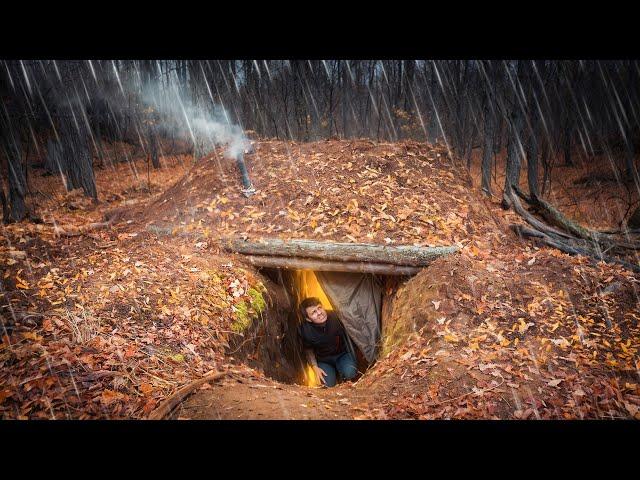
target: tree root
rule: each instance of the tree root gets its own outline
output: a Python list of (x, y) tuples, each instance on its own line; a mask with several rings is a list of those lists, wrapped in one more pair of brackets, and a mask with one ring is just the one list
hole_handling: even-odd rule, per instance
[(519, 237), (527, 237), (538, 238), (543, 243), (549, 246), (571, 255), (580, 255), (587, 256), (596, 261), (603, 261), (609, 263), (614, 263), (619, 264), (637, 273), (640, 273), (640, 266), (632, 264), (623, 260), (613, 257), (597, 253), (589, 249), (583, 247), (573, 246), (558, 240), (552, 238), (540, 231), (516, 224), (512, 224), (509, 226)]
[[(521, 198), (536, 209), (547, 222), (562, 230), (567, 232), (573, 237), (582, 239), (593, 244), (596, 249), (608, 250), (624, 253), (620, 250), (636, 250), (640, 249), (640, 243), (632, 243), (621, 240), (619, 237), (608, 232), (601, 232), (588, 229), (571, 220), (550, 204), (542, 199), (535, 197), (528, 197), (515, 185), (512, 190)], [(628, 236), (629, 232), (622, 232)]]
[(193, 382), (180, 389), (168, 398), (148, 416), (148, 420), (160, 420), (164, 418), (185, 398), (193, 391), (197, 388), (206, 383), (217, 380), (227, 375), (227, 372), (215, 372)]
[[(632, 271), (640, 274), (640, 266), (610, 255), (605, 254), (610, 251), (615, 252), (625, 249), (640, 249), (640, 245), (617, 241), (612, 235), (587, 229), (566, 218), (563, 214), (546, 202), (539, 199), (529, 198), (514, 185), (513, 190), (517, 195), (511, 194), (512, 205), (514, 209), (532, 228), (514, 224), (509, 226), (519, 237), (530, 237), (539, 239), (542, 243), (571, 255), (581, 255), (589, 257), (597, 261), (619, 264)], [(543, 217), (557, 227), (562, 228), (565, 232), (559, 230), (536, 218), (522, 206), (518, 197), (522, 198), (528, 203), (540, 210)]]

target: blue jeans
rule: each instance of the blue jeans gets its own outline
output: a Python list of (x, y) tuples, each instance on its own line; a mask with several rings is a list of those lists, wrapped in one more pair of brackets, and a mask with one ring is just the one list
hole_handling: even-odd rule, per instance
[(337, 379), (337, 371), (343, 379), (348, 380), (353, 379), (357, 373), (357, 369), (356, 362), (350, 352), (346, 352), (339, 355), (323, 358), (323, 361), (317, 361), (319, 367), (326, 373), (325, 379), (325, 385), (328, 387), (332, 387), (336, 385)]

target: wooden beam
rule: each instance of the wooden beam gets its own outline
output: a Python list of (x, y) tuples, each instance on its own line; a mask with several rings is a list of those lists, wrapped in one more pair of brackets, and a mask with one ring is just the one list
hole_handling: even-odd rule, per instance
[(240, 260), (257, 267), (282, 268), (280, 269), (297, 270), (330, 271), (366, 273), (386, 275), (415, 275), (422, 269), (417, 267), (403, 266), (388, 264), (369, 263), (359, 262), (347, 262), (327, 261), (279, 256), (281, 257), (260, 255), (261, 256), (247, 255), (243, 255)]
[(231, 252), (249, 255), (260, 255), (305, 258), (342, 262), (369, 262), (379, 264), (388, 264), (404, 266), (422, 267), (426, 266), (439, 257), (456, 252), (460, 248), (456, 246), (432, 247), (398, 246), (388, 246), (372, 244), (326, 242), (307, 240), (295, 240), (265, 239), (261, 241), (248, 241), (232, 238), (223, 238), (221, 244), (224, 249)]

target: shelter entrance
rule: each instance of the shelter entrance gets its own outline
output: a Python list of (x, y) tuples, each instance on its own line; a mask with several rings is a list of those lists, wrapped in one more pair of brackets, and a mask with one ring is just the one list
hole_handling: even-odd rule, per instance
[(253, 351), (248, 357), (269, 376), (280, 381), (316, 387), (318, 381), (307, 363), (297, 331), (303, 319), (297, 305), (304, 299), (310, 297), (317, 297), (327, 311), (334, 311), (345, 328), (348, 338), (348, 347), (356, 360), (360, 376), (376, 361), (381, 349), (383, 312), (388, 310), (392, 297), (385, 294), (385, 287), (392, 281), (398, 282), (400, 278), (366, 273), (317, 271), (270, 268), (260, 268), (260, 272), (267, 282), (267, 288), (275, 306), (264, 318), (261, 328), (256, 330)]
[[(370, 274), (343, 272), (330, 272), (303, 270), (289, 272), (293, 298), (296, 307), (303, 299), (310, 297), (317, 297), (327, 311), (334, 311), (344, 327), (347, 334), (348, 346), (357, 362), (359, 372), (364, 372), (369, 365), (374, 362), (377, 357), (380, 342), (382, 290), (381, 281)], [(316, 383), (309, 366), (303, 370), (306, 376), (305, 383), (310, 384)], [(298, 323), (304, 321), (302, 314), (295, 308)]]
[[(287, 383), (312, 384), (297, 331), (303, 319), (297, 307), (303, 299), (311, 296), (318, 297), (326, 310), (334, 311), (342, 323), (349, 338), (349, 343), (361, 373), (376, 360), (381, 351), (383, 327), (397, 289), (408, 277), (416, 274), (438, 257), (455, 252), (458, 246), (435, 247), (395, 246), (301, 240), (264, 239), (259, 241), (232, 238), (221, 241), (226, 251), (241, 255), (242, 261), (258, 269), (265, 279), (273, 307), (261, 324), (249, 332), (255, 336), (252, 353), (245, 357), (255, 361), (268, 376)], [(247, 343), (251, 338), (242, 340)]]

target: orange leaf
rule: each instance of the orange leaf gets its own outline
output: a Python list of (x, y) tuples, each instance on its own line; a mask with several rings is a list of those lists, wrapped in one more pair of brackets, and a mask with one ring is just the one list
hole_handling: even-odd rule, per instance
[(14, 394), (12, 392), (7, 389), (2, 389), (4, 390), (0, 390), (0, 404), (2, 404), (6, 398), (10, 397)]
[(139, 388), (142, 393), (146, 396), (148, 396), (153, 392), (153, 388), (151, 384), (147, 383), (142, 383)]
[(112, 390), (104, 390), (102, 393), (101, 399), (101, 403), (106, 406), (107, 406), (114, 402), (115, 401), (122, 399), (123, 395), (123, 394), (120, 393)]
[(156, 406), (157, 404), (156, 400), (152, 399), (151, 399), (144, 405), (143, 410), (144, 413), (147, 414), (151, 413)]

